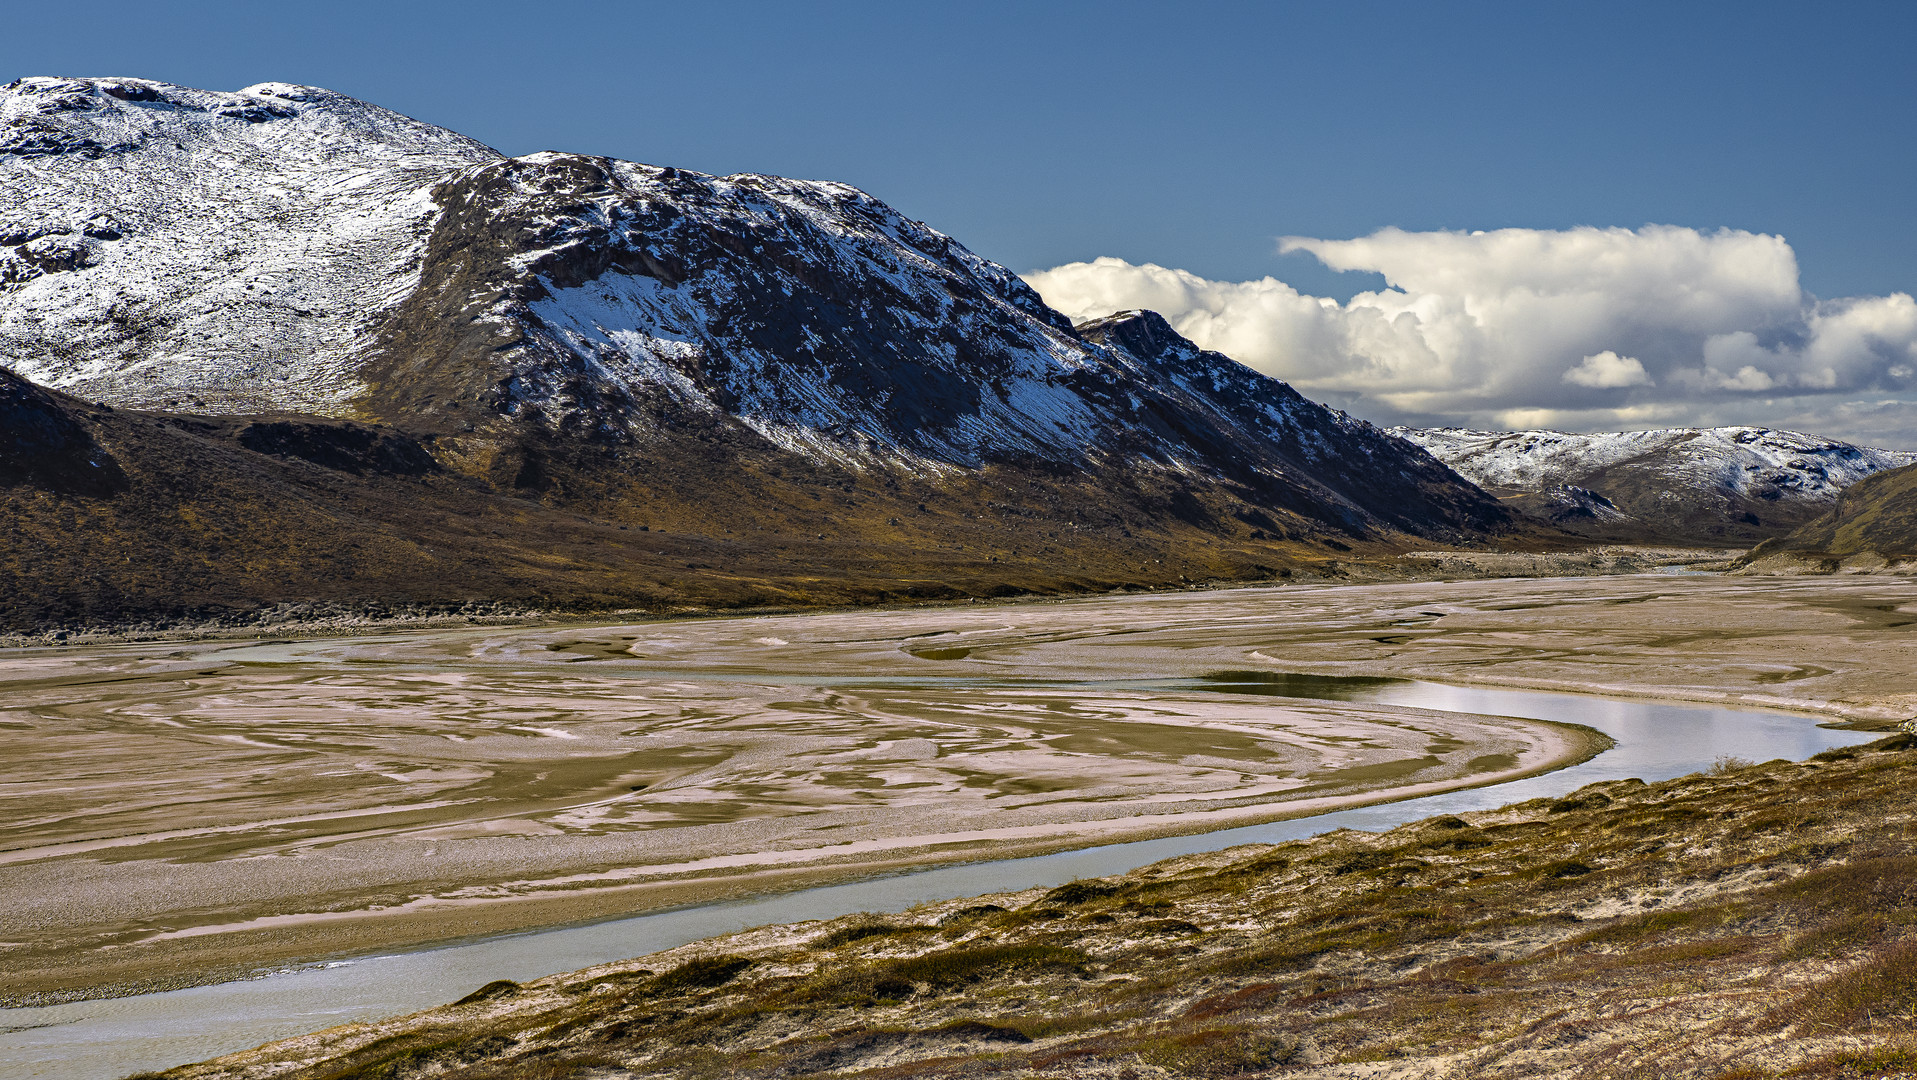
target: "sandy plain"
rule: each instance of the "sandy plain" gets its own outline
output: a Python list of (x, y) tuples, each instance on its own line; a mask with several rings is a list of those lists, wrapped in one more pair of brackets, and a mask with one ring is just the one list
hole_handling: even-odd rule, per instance
[(1284, 676), (1402, 677), (1758, 705), (1882, 727), (1917, 714), (1910, 626), (1917, 623), (1917, 587), (1903, 578), (1766, 579), (1653, 576), (1282, 588), (1117, 596), (1058, 602), (546, 628), (479, 628), (301, 642), (219, 642), (7, 651), (0, 660), (0, 957), (8, 1004), (181, 985), (265, 966), (567, 922), (944, 861), (992, 858), (1235, 825), (1509, 778), (1567, 764), (1597, 749), (1575, 729), (1506, 718), (1218, 692)]

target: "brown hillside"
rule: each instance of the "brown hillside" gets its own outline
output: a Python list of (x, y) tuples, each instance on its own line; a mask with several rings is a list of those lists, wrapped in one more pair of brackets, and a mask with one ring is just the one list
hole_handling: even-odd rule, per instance
[(1840, 557), (1872, 552), (1894, 559), (1917, 557), (1917, 465), (1874, 475), (1843, 491), (1834, 509), (1781, 538), (1765, 543), (1751, 553), (1752, 558), (1785, 552), (1797, 552)]
[[(0, 370), (0, 628), (14, 630), (212, 617), (242, 618), (273, 605), (314, 604), (375, 613), (410, 607), (489, 613), (499, 604), (555, 610), (812, 605), (1166, 586), (1203, 580), (1251, 580), (1397, 550), (1392, 535), (1346, 541), (1285, 510), (1257, 511), (1222, 488), (1180, 486), (1146, 475), (1116, 493), (1108, 479), (1006, 465), (939, 480), (836, 469), (793, 460), (750, 460), (721, 432), (683, 432), (633, 458), (558, 442), (515, 451), (503, 490), (439, 466), (425, 441), (391, 428), (313, 417), (199, 417), (109, 409), (39, 388)], [(1253, 539), (1275, 535), (1245, 518), (1277, 525), (1302, 539)]]

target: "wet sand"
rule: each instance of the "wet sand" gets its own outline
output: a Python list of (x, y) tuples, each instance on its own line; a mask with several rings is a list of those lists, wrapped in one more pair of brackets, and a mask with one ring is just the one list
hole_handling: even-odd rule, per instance
[(1285, 700), (1141, 682), (1237, 671), (1400, 676), (1752, 704), (1884, 724), (1917, 711), (1908, 675), (1917, 589), (1900, 579), (1791, 581), (1643, 577), (1242, 590), (920, 610), (537, 629), (475, 629), (295, 643), (123, 646), (0, 653), (0, 729), (10, 751), (0, 773), (0, 961), (13, 1003), (196, 983), (256, 968), (641, 911), (946, 861), (995, 858), (1235, 825), (1475, 784), (1564, 765), (1596, 749), (1575, 728), (1386, 706)]

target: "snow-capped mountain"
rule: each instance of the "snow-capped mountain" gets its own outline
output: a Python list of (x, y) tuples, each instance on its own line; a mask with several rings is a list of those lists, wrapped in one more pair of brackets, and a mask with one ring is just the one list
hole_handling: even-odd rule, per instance
[[(35, 382), (117, 406), (215, 414), (294, 412), (381, 422), (411, 431), (446, 468), (566, 504), (743, 529), (750, 505), (818, 499), (795, 493), (793, 472), (867, 490), (869, 516), (894, 522), (927, 508), (898, 479), (973, 487), (966, 498), (1130, 529), (1171, 513), (1196, 528), (1248, 540), (1407, 533), (1465, 539), (1510, 526), (1504, 510), (1420, 451), (1180, 338), (1152, 315), (1076, 329), (1013, 274), (850, 186), (753, 175), (722, 176), (556, 152), (509, 159), (467, 138), (325, 90), (273, 83), (217, 94), (135, 79), (22, 79), (0, 92), (0, 362)], [(1112, 489), (1103, 499), (1061, 490), (1089, 482)]]
[(425, 239), (438, 213), (430, 187), (461, 169), (500, 158), (473, 140), (322, 89), (269, 83), (233, 93), (210, 93), (146, 80), (29, 78), (0, 87), (0, 361), (33, 381), (120, 404), (242, 412), (273, 408), (342, 413), (361, 388), (354, 366), (384, 318), (416, 285)]
[(1691, 538), (1752, 539), (1785, 531), (1830, 509), (1843, 489), (1874, 473), (1917, 463), (1917, 453), (1866, 447), (1796, 432), (1757, 427), (1722, 427), (1583, 434), (1541, 430), (1511, 432), (1394, 428), (1391, 432), (1428, 450), (1466, 478), (1504, 497), (1532, 495), (1530, 507), (1560, 524), (1591, 531), (1644, 529)]
[(1677, 485), (1710, 487), (1748, 498), (1831, 503), (1843, 488), (1875, 472), (1917, 463), (1917, 452), (1871, 448), (1796, 432), (1757, 427), (1721, 427), (1582, 434), (1543, 430), (1494, 432), (1459, 429), (1389, 429), (1395, 434), (1426, 448), (1463, 475), (1484, 487), (1543, 491), (1627, 462), (1645, 462)]
[[(1450, 486), (1441, 469), (1370, 426), (1308, 401), (1283, 384), (1180, 339), (1156, 314), (1122, 313), (1105, 324), (1150, 323), (1150, 329), (1113, 338), (1101, 328), (1073, 327), (1012, 273), (852, 187), (755, 175), (723, 177), (575, 155), (538, 154), (466, 170), (434, 193), (445, 208), (428, 246), (420, 287), (399, 310), (381, 359), (370, 365), (368, 407), (388, 418), (435, 416), (448, 423), (475, 405), (589, 438), (646, 445), (663, 433), (711, 421), (738, 425), (782, 451), (855, 468), (883, 465), (925, 472), (1029, 461), (1116, 467), (1133, 461), (1247, 484), (1310, 487), (1313, 501), (1381, 509), (1411, 530), (1422, 499), (1406, 500), (1405, 481)], [(1323, 481), (1360, 472), (1366, 482), (1331, 493)]]

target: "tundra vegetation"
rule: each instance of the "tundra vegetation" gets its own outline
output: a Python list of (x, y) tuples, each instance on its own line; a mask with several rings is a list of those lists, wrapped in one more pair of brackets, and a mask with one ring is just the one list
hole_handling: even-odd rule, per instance
[(1917, 1060), (1917, 859), (1910, 852), (1917, 737), (1902, 734), (1798, 762), (1720, 760), (1711, 770), (1659, 783), (1612, 781), (1483, 813), (1427, 819), (1380, 834), (1343, 831), (1281, 845), (1232, 848), (1055, 888), (945, 902), (898, 914), (765, 928), (521, 985), (494, 982), (453, 1005), (389, 1022), (346, 1026), (162, 1074), (169, 1080), (279, 1077), (288, 1080), (545, 1080), (629, 1077), (1327, 1076), (1838, 1077), (1909, 1075)]

